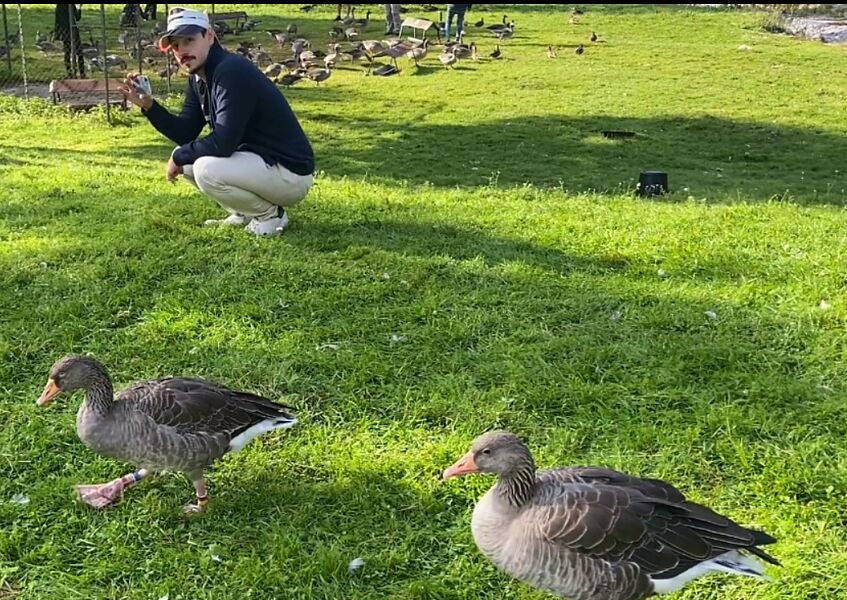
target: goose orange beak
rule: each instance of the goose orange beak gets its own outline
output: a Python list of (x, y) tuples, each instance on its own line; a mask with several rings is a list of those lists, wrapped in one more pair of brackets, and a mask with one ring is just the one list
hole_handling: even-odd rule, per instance
[(49, 380), (37, 402), (37, 406), (45, 406), (61, 391), (52, 378)]
[(479, 469), (475, 463), (473, 452), (469, 452), (465, 455), (454, 464), (443, 472), (442, 476), (442, 480), (473, 473), (479, 472)]

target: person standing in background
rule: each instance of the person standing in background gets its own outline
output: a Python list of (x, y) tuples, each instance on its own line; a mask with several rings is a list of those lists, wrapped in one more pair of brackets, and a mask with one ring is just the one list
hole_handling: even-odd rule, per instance
[(384, 4), (386, 24), (386, 35), (399, 35), (402, 21), (400, 15), (401, 4)]
[(62, 40), (64, 53), (64, 63), (68, 78), (85, 78), (84, 62), (78, 24), (81, 17), (81, 4), (56, 4), (54, 19), (54, 38)]

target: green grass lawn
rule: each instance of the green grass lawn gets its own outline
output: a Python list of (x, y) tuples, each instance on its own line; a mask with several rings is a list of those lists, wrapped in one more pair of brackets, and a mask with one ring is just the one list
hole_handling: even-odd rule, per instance
[[(291, 212), (292, 226), (280, 239), (256, 239), (239, 230), (212, 230), (199, 225), (221, 212), (184, 182), (167, 184), (163, 167), (172, 148), (135, 110), (108, 126), (102, 113), (72, 116), (43, 103), (0, 99), (0, 598), (116, 598), (539, 599), (545, 597), (497, 572), (476, 550), (468, 527), (475, 500), (494, 482), (486, 476), (441, 483), (435, 477), (487, 429), (508, 428), (528, 442), (540, 466), (595, 464), (666, 479), (697, 501), (779, 538), (770, 584), (714, 575), (673, 596), (681, 599), (818, 600), (847, 598), (847, 414), (845, 410), (847, 182), (847, 49), (762, 33), (758, 14), (614, 5), (590, 8), (575, 26), (566, 7), (505, 8), (518, 25), (500, 60), (467, 61), (447, 73), (433, 51), (419, 70), (403, 58), (399, 76), (378, 79), (346, 65), (319, 87), (306, 83), (284, 91), (314, 143), (319, 171), (311, 196)], [(40, 410), (34, 405), (54, 361), (68, 352), (92, 353), (110, 369), (118, 389), (138, 379), (176, 373), (210, 377), (293, 405), (302, 422), (294, 429), (265, 436), (210, 471), (210, 513), (190, 520), (179, 513), (193, 491), (182, 474), (165, 474), (128, 491), (119, 506), (97, 513), (73, 500), (72, 485), (105, 481), (127, 472), (127, 466), (92, 454), (78, 441), (74, 426), (80, 393)], [(295, 8), (245, 6), (267, 28), (296, 22), (320, 46), (335, 14), (331, 4), (305, 16)], [(673, 194), (647, 201), (631, 194), (640, 170), (667, 170)], [(468, 36), (487, 58), (493, 40), (471, 27)], [(500, 21), (503, 6), (469, 13), (470, 20)], [(606, 140), (601, 129), (632, 129), (633, 140)], [(366, 566), (349, 575), (348, 563), (359, 556)], [(381, 12), (368, 31), (381, 38)], [(549, 44), (559, 46), (559, 59), (545, 57)], [(593, 30), (603, 43), (586, 43)], [(586, 42), (581, 58), (571, 47)]]

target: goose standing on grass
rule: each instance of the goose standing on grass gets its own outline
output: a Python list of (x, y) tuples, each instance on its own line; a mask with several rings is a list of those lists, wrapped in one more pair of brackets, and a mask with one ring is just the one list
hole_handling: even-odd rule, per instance
[(492, 431), (475, 439), (469, 452), (442, 474), (443, 479), (471, 473), (496, 473), (498, 481), (479, 501), (472, 516), (472, 533), (479, 550), (502, 571), (534, 587), (571, 600), (641, 600), (652, 595), (676, 591), (695, 578), (716, 571), (763, 578), (764, 567), (752, 554), (772, 564), (780, 564), (757, 546), (776, 542), (770, 535), (745, 528), (703, 506), (687, 500), (680, 491), (660, 480), (641, 479), (607, 469), (584, 467), (561, 468), (537, 472), (530, 450), (513, 433)]
[(428, 40), (424, 38), (423, 45), (412, 48), (406, 53), (406, 56), (414, 60), (416, 67), (419, 67), (419, 62), (423, 60), (427, 56), (428, 48)]
[(453, 65), (457, 62), (457, 58), (455, 54), (449, 49), (446, 47), (438, 57), (442, 65), (447, 69)]
[(352, 27), (358, 28), (360, 29), (368, 27), (371, 12), (372, 11), (368, 10), (364, 19), (355, 19), (352, 24)]
[(289, 408), (250, 393), (237, 391), (206, 381), (192, 378), (168, 377), (140, 382), (114, 396), (111, 378), (102, 364), (89, 356), (70, 355), (61, 359), (52, 367), (47, 384), (36, 404), (43, 406), (60, 393), (83, 388), (85, 397), (77, 416), (77, 432), (82, 442), (95, 453), (135, 465), (139, 470), (104, 484), (76, 486), (80, 500), (96, 508), (103, 508), (117, 501), (125, 490), (155, 471), (172, 470), (184, 472), (193, 483), (196, 493), (196, 503), (184, 506), (185, 513), (203, 512), (208, 501), (203, 472), (216, 460), (231, 451), (238, 451), (258, 435), (277, 428), (287, 428), (296, 424), (296, 418), (284, 410)]

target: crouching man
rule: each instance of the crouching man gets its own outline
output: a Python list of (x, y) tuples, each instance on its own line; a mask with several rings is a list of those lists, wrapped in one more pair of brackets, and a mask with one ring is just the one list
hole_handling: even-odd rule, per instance
[[(215, 200), (229, 215), (223, 219), (206, 221), (207, 225), (246, 226), (246, 230), (255, 235), (270, 236), (281, 234), (289, 222), (285, 208), (295, 205), (305, 198), (313, 182), (314, 158), (312, 147), (292, 109), (278, 88), (247, 59), (224, 49), (217, 40), (208, 18), (204, 12), (174, 7), (169, 13), (166, 32), (158, 43), (163, 52), (171, 48), (179, 65), (188, 72), (189, 78), (183, 106), (179, 115), (174, 115), (157, 102), (132, 73), (121, 84), (121, 90), (128, 100), (141, 108), (143, 113), (156, 129), (179, 146), (173, 152), (166, 166), (166, 178), (173, 183), (181, 174), (202, 192)], [(205, 138), (197, 139), (207, 123), (211, 131)]]

